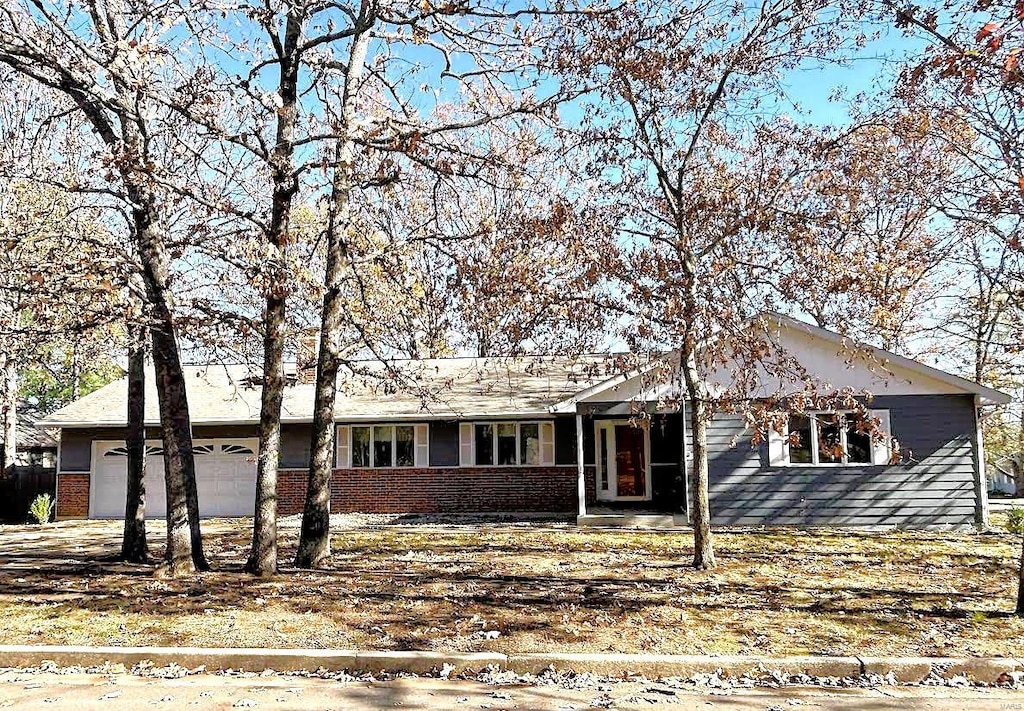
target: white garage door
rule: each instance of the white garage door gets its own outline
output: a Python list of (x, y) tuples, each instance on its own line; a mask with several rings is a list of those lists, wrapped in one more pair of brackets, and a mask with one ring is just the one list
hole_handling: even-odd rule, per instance
[[(254, 510), (257, 440), (199, 440), (194, 443), (197, 484), (201, 517), (226, 516), (251, 516)], [(96, 446), (90, 495), (90, 518), (123, 518), (124, 514), (127, 482), (127, 451), (123, 442), (100, 442)], [(146, 496), (146, 518), (163, 518), (166, 514), (166, 497), (163, 470), (163, 452), (159, 442), (148, 442), (147, 447)]]

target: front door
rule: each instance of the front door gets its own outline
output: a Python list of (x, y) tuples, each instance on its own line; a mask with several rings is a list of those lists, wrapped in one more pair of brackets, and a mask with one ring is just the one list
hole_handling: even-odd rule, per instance
[(598, 421), (596, 425), (597, 499), (606, 501), (627, 500), (650, 500), (651, 491), (647, 457), (647, 430), (621, 421)]

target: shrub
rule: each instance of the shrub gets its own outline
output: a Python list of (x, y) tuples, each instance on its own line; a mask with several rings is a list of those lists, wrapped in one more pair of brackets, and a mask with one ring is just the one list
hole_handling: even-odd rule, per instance
[(1024, 534), (1024, 508), (1014, 506), (1007, 510), (1005, 528), (1012, 533)]
[(55, 503), (52, 497), (48, 494), (40, 494), (35, 498), (30, 506), (29, 514), (36, 523), (41, 524), (49, 522), (52, 517)]

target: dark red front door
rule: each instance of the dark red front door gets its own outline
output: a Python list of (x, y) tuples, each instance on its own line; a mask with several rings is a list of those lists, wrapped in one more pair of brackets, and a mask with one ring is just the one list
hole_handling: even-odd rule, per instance
[(646, 495), (646, 468), (644, 454), (644, 430), (630, 425), (615, 425), (615, 435), (617, 483), (617, 497), (640, 497)]

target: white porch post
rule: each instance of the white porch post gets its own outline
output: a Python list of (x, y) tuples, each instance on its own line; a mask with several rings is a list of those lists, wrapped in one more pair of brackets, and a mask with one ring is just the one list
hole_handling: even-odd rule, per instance
[(584, 461), (583, 430), (583, 416), (578, 411), (575, 418), (576, 428), (576, 446), (578, 482), (577, 481), (578, 493), (578, 516), (582, 516), (586, 515), (586, 485)]
[(987, 477), (983, 436), (981, 404), (980, 396), (975, 395), (974, 402), (974, 407), (976, 431), (975, 464), (975, 523), (977, 528), (982, 529), (987, 528), (989, 524), (989, 509)]

